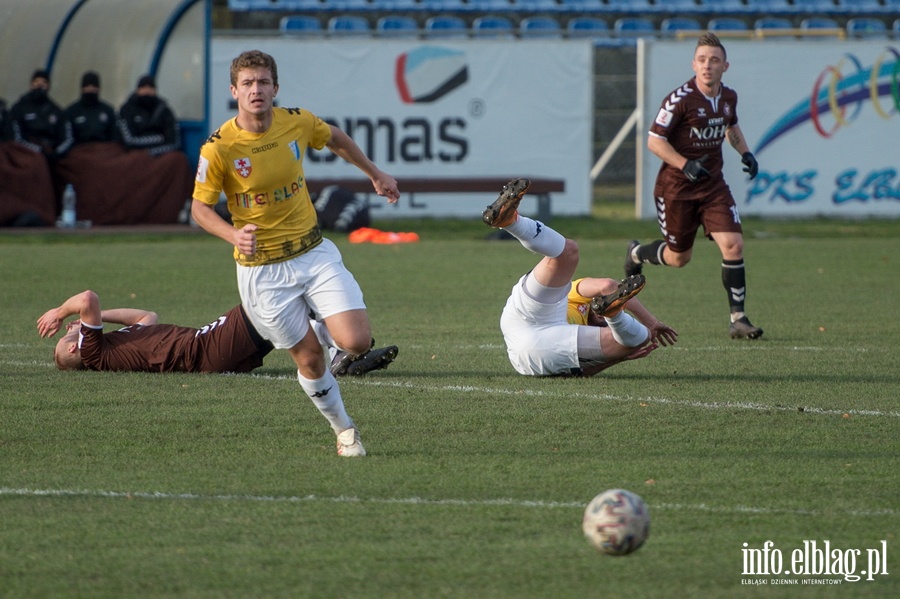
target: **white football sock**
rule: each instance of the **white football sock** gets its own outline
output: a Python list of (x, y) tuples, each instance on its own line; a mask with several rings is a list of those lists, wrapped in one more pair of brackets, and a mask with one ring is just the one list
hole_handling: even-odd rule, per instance
[(616, 315), (604, 317), (609, 327), (612, 334), (616, 341), (625, 347), (639, 347), (649, 339), (650, 333), (646, 327), (631, 315), (623, 311)]
[(561, 255), (565, 247), (565, 238), (559, 233), (547, 225), (520, 214), (514, 223), (503, 229), (515, 237), (525, 248), (535, 253), (551, 258), (556, 258)]
[(348, 415), (345, 409), (337, 381), (330, 371), (326, 369), (325, 374), (319, 379), (312, 380), (304, 378), (298, 370), (297, 376), (300, 385), (318, 409), (329, 422), (335, 433), (354, 427), (353, 421)]

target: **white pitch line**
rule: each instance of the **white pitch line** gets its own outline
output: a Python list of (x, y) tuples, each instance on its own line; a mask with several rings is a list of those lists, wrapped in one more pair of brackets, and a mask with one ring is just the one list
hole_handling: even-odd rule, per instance
[[(622, 401), (688, 407), (702, 409), (735, 409), (757, 411), (796, 412), (818, 415), (840, 415), (900, 418), (900, 412), (871, 409), (828, 409), (809, 406), (780, 406), (750, 402), (713, 401), (709, 402), (693, 401), (654, 397), (621, 396), (605, 394), (579, 393), (567, 393), (567, 397), (588, 400)], [(442, 392), (474, 393), (552, 398), (557, 395), (540, 390), (495, 388), (460, 385), (424, 385), (418, 382), (398, 381), (377, 381), (370, 378), (344, 377), (341, 384), (380, 387), (390, 387)], [(295, 381), (295, 377), (291, 375), (275, 375), (248, 373), (246, 374), (226, 374), (221, 376), (251, 377), (268, 380)], [(0, 364), (25, 366), (34, 365), (52, 366), (52, 363), (17, 363), (0, 360)]]
[[(497, 499), (468, 500), (458, 499), (429, 499), (417, 497), (397, 498), (365, 498), (354, 496), (327, 496), (307, 495), (285, 496), (234, 494), (214, 494), (122, 491), (61, 489), (35, 489), (0, 487), (0, 496), (55, 497), (85, 497), (92, 498), (177, 500), (291, 503), (355, 503), (362, 504), (485, 507), (512, 507), (554, 509), (561, 508), (584, 508), (588, 502), (570, 501), (566, 502), (537, 500)], [(679, 511), (700, 511), (718, 513), (786, 514), (813, 516), (823, 515), (825, 511), (805, 509), (741, 506), (712, 506), (705, 504), (683, 504), (662, 503), (649, 505), (653, 509)], [(878, 510), (826, 510), (829, 516), (841, 514), (856, 517), (873, 517), (896, 516), (900, 511), (886, 508)]]
[[(802, 407), (777, 406), (752, 402), (707, 402), (669, 399), (670, 398), (622, 396), (603, 394), (577, 393), (566, 393), (571, 398), (590, 400), (622, 401), (688, 407), (704, 409), (736, 409), (758, 411), (799, 412)], [(370, 379), (348, 377), (342, 379), (341, 384), (356, 384), (362, 386), (388, 387), (414, 389), (435, 392), (449, 392), (474, 393), (536, 397), (556, 397), (556, 394), (530, 389), (515, 389), (480, 387), (463, 385), (426, 385), (404, 381), (378, 381)], [(828, 409), (806, 406), (802, 406), (803, 414), (867, 416), (900, 418), (900, 412), (869, 409)], [(273, 380), (294, 380), (293, 376), (277, 375), (248, 374), (234, 376), (249, 376)]]

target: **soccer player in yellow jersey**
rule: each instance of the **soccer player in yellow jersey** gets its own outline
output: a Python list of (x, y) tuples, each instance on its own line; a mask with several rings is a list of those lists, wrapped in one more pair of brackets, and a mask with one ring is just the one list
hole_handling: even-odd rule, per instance
[[(400, 197), (396, 180), (378, 168), (347, 134), (303, 109), (273, 107), (278, 88), (277, 64), (272, 56), (256, 50), (244, 52), (231, 62), (231, 92), (238, 105), (238, 115), (221, 126), (201, 148), (192, 206), (192, 217), (200, 227), (234, 246), (239, 292), (252, 325), (278, 349), (286, 349), (297, 365), (299, 384), (329, 422), (337, 437), (337, 454), (347, 457), (366, 456), (356, 425), (346, 411), (336, 379), (326, 366), (322, 347), (307, 318), (312, 311), (324, 321), (329, 343), (353, 355), (364, 355), (371, 347), (371, 329), (360, 287), (344, 265), (336, 245), (323, 238), (307, 188), (302, 161), (308, 147), (327, 148), (365, 173), (371, 180), (375, 191), (393, 204)], [(224, 191), (234, 225), (221, 218), (213, 208)]]
[[(507, 231), (527, 249), (542, 256), (537, 265), (520, 278), (512, 290), (502, 313), (500, 323), (510, 362), (519, 374), (537, 376), (592, 376), (621, 361), (646, 357), (660, 345), (667, 346), (677, 342), (677, 332), (654, 317), (635, 297), (645, 285), (641, 274), (618, 281), (606, 278), (584, 278), (571, 281), (580, 259), (577, 244), (545, 224), (519, 214), (517, 208), (530, 183), (527, 179), (516, 179), (505, 185), (498, 199), (483, 212), (483, 220), (487, 225)], [(600, 328), (601, 319), (608, 325)]]

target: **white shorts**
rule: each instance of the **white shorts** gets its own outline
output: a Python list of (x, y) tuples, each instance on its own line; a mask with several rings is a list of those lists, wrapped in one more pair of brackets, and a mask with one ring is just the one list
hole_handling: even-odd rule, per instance
[(567, 298), (564, 294), (559, 302), (552, 304), (539, 303), (524, 292), (523, 286), (527, 273), (514, 286), (502, 314), (500, 323), (510, 362), (519, 374), (543, 376), (571, 373), (579, 368), (578, 349), (578, 326), (567, 323)]
[(257, 266), (237, 266), (237, 275), (240, 297), (249, 318), (256, 329), (278, 349), (288, 349), (300, 342), (308, 332), (310, 311), (322, 319), (346, 311), (366, 308), (361, 289), (352, 274), (344, 266), (340, 252), (330, 240), (324, 238), (321, 244), (307, 252), (284, 262)]

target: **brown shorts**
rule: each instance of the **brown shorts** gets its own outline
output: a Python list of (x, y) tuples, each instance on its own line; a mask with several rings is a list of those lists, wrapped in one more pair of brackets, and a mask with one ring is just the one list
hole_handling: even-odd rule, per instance
[(730, 191), (726, 191), (704, 199), (680, 200), (672, 200), (657, 197), (656, 204), (660, 230), (670, 250), (679, 253), (690, 250), (693, 246), (698, 228), (703, 224), (705, 236), (711, 239), (711, 233), (728, 232), (743, 233), (740, 218), (736, 205)]

